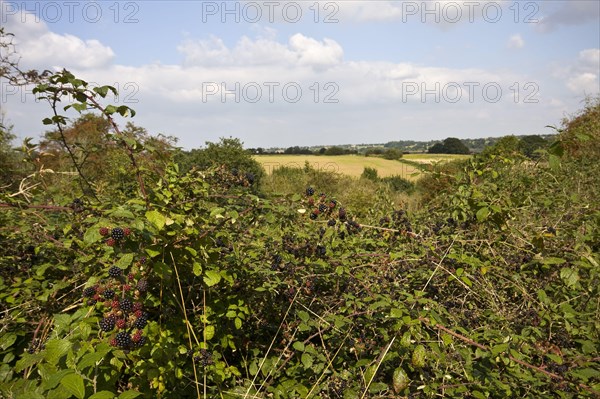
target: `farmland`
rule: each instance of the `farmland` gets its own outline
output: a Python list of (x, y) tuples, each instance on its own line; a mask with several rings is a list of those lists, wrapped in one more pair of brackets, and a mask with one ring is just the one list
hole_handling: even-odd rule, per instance
[[(323, 171), (335, 172), (355, 177), (360, 177), (366, 167), (377, 169), (379, 177), (395, 176), (400, 176), (406, 179), (413, 180), (418, 178), (419, 170), (412, 165), (394, 160), (389, 160), (377, 157), (368, 157), (357, 155), (325, 156), (309, 155), (261, 155), (254, 157), (263, 167), (268, 174), (271, 174), (274, 169), (284, 166), (302, 168), (306, 162), (315, 169)], [(431, 163), (439, 161), (447, 161), (455, 159), (461, 159), (469, 156), (430, 154), (410, 154), (405, 156), (405, 159), (415, 162), (424, 163)]]

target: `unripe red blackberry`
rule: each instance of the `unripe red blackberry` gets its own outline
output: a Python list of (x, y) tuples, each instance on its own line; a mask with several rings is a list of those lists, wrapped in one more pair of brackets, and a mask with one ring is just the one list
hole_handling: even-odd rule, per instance
[(107, 236), (109, 233), (109, 229), (106, 227), (101, 227), (99, 230), (100, 235), (103, 236)]
[(117, 310), (121, 309), (120, 308), (120, 302), (116, 299), (112, 301), (111, 305), (112, 309)]
[(116, 243), (116, 241), (112, 238), (108, 238), (106, 241), (106, 245), (110, 247), (113, 247)]
[(122, 329), (126, 327), (126, 320), (124, 319), (119, 319), (116, 321), (116, 325), (118, 329)]
[(117, 228), (113, 228), (111, 232), (111, 236), (114, 240), (118, 241), (123, 239), (125, 235), (125, 234), (123, 229), (119, 227), (115, 227)]
[(114, 278), (118, 278), (122, 273), (122, 269), (121, 269), (117, 266), (112, 266), (109, 270), (108, 272), (109, 276), (110, 276)]
[(134, 302), (133, 307), (133, 311), (136, 312), (142, 309), (142, 303), (138, 302)]
[(122, 288), (123, 290), (123, 291), (127, 292), (131, 290), (131, 288), (132, 288), (130, 284), (124, 284)]
[(127, 277), (130, 281), (135, 279), (135, 275), (133, 273), (129, 273)]
[(118, 346), (117, 340), (114, 338), (112, 338), (109, 343), (111, 346), (116, 347)]
[(131, 229), (127, 227), (123, 229), (124, 236), (128, 237), (131, 233)]

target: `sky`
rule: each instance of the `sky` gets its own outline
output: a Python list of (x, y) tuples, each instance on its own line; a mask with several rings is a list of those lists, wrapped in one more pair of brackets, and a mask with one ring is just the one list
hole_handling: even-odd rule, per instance
[[(246, 147), (276, 147), (376, 143), (400, 140), (441, 140), (447, 137), (469, 138), (554, 133), (547, 125), (559, 126), (562, 119), (581, 109), (586, 96), (597, 96), (600, 90), (600, 1), (488, 1), (315, 1), (12, 1), (0, 0), (0, 25), (13, 36), (22, 69), (66, 69), (93, 85), (114, 85), (121, 95), (106, 99), (105, 104), (127, 105), (137, 112), (131, 121), (153, 133), (178, 137), (178, 145), (187, 149), (198, 148), (221, 137), (238, 137)], [(41, 120), (51, 114), (51, 107), (31, 93), (32, 87), (15, 88), (0, 79), (0, 108), (18, 138), (38, 138), (48, 129)], [(75, 120), (78, 115), (72, 110), (67, 115)], [(128, 120), (118, 117), (117, 122), (123, 126)]]

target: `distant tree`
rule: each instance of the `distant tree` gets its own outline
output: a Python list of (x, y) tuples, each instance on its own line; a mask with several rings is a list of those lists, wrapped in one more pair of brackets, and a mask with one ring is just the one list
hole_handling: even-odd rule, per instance
[(18, 164), (20, 158), (18, 152), (12, 148), (12, 142), (15, 138), (15, 136), (12, 132), (12, 126), (5, 127), (3, 123), (3, 118), (0, 114), (0, 188), (8, 186), (15, 183), (19, 178), (21, 174), (21, 171)]
[(361, 176), (361, 178), (367, 179), (375, 182), (379, 180), (378, 176), (378, 172), (377, 169), (369, 167), (365, 167)]
[(526, 156), (530, 158), (537, 158), (536, 150), (544, 148), (548, 145), (548, 141), (538, 135), (527, 135), (529, 136), (524, 136), (520, 139), (519, 144), (519, 148), (522, 153)]
[(323, 155), (324, 154), (326, 153), (327, 149), (324, 147), (323, 147), (319, 150), (319, 154)]
[(392, 148), (387, 150), (383, 153), (383, 157), (384, 159), (393, 160), (397, 160), (401, 158), (402, 158), (403, 154), (401, 150), (394, 148)]
[(194, 149), (190, 151), (181, 153), (176, 157), (176, 161), (180, 164), (180, 169), (185, 172), (193, 167), (201, 170), (205, 170), (213, 167), (224, 166), (230, 169), (236, 169), (240, 172), (253, 174), (254, 182), (258, 185), (265, 174), (264, 170), (258, 161), (255, 160), (249, 152), (243, 148), (243, 144), (238, 138), (221, 138), (218, 143), (206, 142), (206, 149)]
[(482, 155), (487, 156), (496, 155), (506, 157), (512, 157), (516, 154), (520, 153), (519, 147), (520, 143), (519, 139), (513, 135), (500, 138), (493, 146), (486, 147), (482, 153)]
[(450, 137), (444, 140), (443, 143), (437, 143), (430, 148), (427, 152), (434, 154), (470, 154), (469, 148), (459, 139)]
[(296, 154), (294, 155), (303, 154), (312, 154), (312, 153), (309, 148), (305, 147), (294, 146), (292, 147), (288, 147), (284, 152), (284, 154)]
[(327, 155), (343, 155), (347, 153), (343, 148), (335, 146), (334, 146), (327, 149), (324, 154)]

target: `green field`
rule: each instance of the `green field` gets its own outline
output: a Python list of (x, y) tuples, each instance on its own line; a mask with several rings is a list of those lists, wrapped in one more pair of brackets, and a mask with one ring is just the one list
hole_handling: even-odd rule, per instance
[[(271, 174), (274, 169), (283, 166), (302, 168), (307, 161), (314, 168), (319, 170), (330, 171), (352, 176), (358, 177), (362, 174), (365, 167), (375, 168), (378, 172), (378, 177), (385, 177), (394, 175), (398, 175), (407, 179), (417, 179), (419, 170), (413, 166), (398, 161), (385, 159), (376, 157), (368, 157), (357, 155), (325, 156), (309, 155), (281, 155), (264, 155), (254, 156), (255, 159), (262, 164), (268, 174)], [(460, 159), (469, 156), (459, 155), (423, 154), (407, 154), (404, 159), (420, 163), (429, 163), (447, 160)]]

